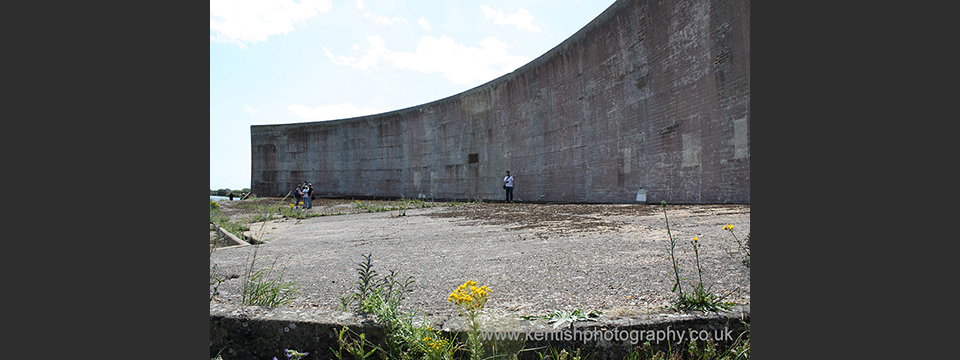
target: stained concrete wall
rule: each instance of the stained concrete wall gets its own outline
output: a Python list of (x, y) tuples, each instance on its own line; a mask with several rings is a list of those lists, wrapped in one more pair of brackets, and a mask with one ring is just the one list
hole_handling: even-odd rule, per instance
[(502, 179), (506, 170), (516, 177), (515, 201), (590, 202), (750, 203), (750, 39), (749, 0), (695, 0), (683, 1), (619, 0), (566, 41), (516, 71), (459, 94), (430, 103), (392, 112), (341, 120), (278, 125), (252, 126), (252, 190), (260, 196), (282, 195), (293, 189), (298, 182), (311, 181), (318, 196), (503, 200)]

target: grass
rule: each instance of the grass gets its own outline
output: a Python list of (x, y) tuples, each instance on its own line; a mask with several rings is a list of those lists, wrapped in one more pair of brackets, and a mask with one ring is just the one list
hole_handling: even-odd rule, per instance
[(457, 202), (446, 203), (428, 202), (421, 199), (410, 199), (402, 198), (391, 203), (377, 205), (364, 203), (359, 200), (355, 200), (354, 203), (355, 207), (364, 211), (365, 212), (377, 212), (398, 211), (398, 216), (405, 216), (408, 209), (427, 208), (446, 206), (453, 206), (465, 204)]
[[(256, 262), (262, 258), (257, 256), (259, 245), (255, 245), (254, 251), (251, 257), (250, 265), (245, 271), (242, 279), (241, 296), (241, 304), (246, 305), (275, 307), (291, 303), (299, 294), (299, 288), (293, 281), (284, 281), (284, 270), (277, 268), (279, 254), (270, 266), (257, 268)], [(226, 231), (230, 231), (239, 237), (243, 238), (242, 231), (248, 231), (249, 227), (232, 221), (221, 211), (218, 203), (210, 201), (210, 217), (212, 225)], [(227, 278), (217, 272), (217, 264), (213, 263), (210, 269), (210, 283), (213, 287), (210, 292), (210, 301), (214, 300), (219, 294), (218, 288)], [(211, 246), (211, 256), (216, 246)], [(211, 245), (215, 245), (215, 240), (211, 240)]]
[[(244, 275), (241, 293), (241, 301), (242, 305), (275, 307), (287, 304), (293, 301), (299, 294), (299, 289), (294, 282), (283, 281), (284, 271), (275, 267), (280, 255), (275, 258), (272, 266), (256, 269), (256, 262), (261, 258), (256, 256), (259, 246), (256, 246), (254, 251), (251, 262)], [(276, 275), (270, 276), (271, 272), (278, 272)]]
[(210, 223), (214, 224), (222, 230), (230, 233), (242, 239), (243, 237), (242, 232), (250, 230), (246, 224), (233, 221), (220, 209), (220, 205), (214, 201), (210, 201)]
[(257, 240), (250, 238), (245, 238), (242, 233), (251, 229), (248, 224), (252, 223), (265, 222), (277, 218), (286, 218), (303, 219), (318, 216), (324, 216), (327, 214), (320, 214), (308, 211), (301, 208), (296, 208), (291, 205), (284, 205), (286, 196), (273, 205), (265, 206), (254, 202), (235, 205), (238, 208), (257, 211), (254, 216), (238, 221), (231, 220), (229, 216), (223, 213), (218, 203), (214, 201), (210, 201), (210, 216), (211, 230), (226, 231), (240, 239), (244, 239), (252, 244), (257, 244)]
[(280, 204), (278, 205), (268, 206), (256, 205), (248, 206), (247, 209), (252, 209), (257, 211), (256, 215), (248, 220), (252, 223), (264, 222), (276, 218), (299, 219), (304, 219), (312, 217), (324, 216), (325, 214), (318, 213), (309, 211), (303, 208), (297, 207), (292, 204), (285, 205)]

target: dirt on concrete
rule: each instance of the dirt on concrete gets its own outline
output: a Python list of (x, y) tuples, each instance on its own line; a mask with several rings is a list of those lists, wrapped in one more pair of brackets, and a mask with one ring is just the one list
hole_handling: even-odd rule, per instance
[[(473, 280), (492, 289), (485, 311), (491, 316), (543, 315), (556, 310), (599, 310), (610, 316), (625, 316), (662, 311), (675, 298), (669, 238), (663, 211), (659, 205), (637, 204), (569, 204), (471, 203), (452, 205), (443, 203), (334, 199), (316, 199), (310, 212), (326, 215), (301, 219), (278, 219), (250, 225), (249, 235), (266, 242), (260, 245), (219, 249), (211, 253), (211, 268), (227, 279), (219, 287), (217, 302), (239, 303), (242, 275), (257, 254), (256, 269), (276, 263), (285, 280), (296, 282), (302, 294), (285, 308), (339, 309), (341, 295), (352, 293), (357, 278), (356, 268), (362, 254), (372, 254), (374, 269), (382, 275), (394, 270), (415, 280), (403, 304), (406, 309), (418, 309), (439, 324), (457, 315), (456, 306), (446, 301), (448, 294), (465, 281)], [(701, 280), (707, 289), (738, 305), (750, 304), (750, 274), (737, 243), (750, 235), (750, 205), (669, 205), (666, 213), (684, 288), (689, 289)], [(269, 206), (286, 206), (293, 201), (269, 198), (220, 203), (222, 211), (236, 221), (252, 218)], [(697, 236), (700, 249), (696, 255), (690, 242)], [(733, 224), (733, 234), (722, 227)]]

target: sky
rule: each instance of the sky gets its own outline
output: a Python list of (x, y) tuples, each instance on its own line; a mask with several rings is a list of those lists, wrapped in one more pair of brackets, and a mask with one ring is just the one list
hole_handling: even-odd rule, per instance
[(466, 91), (511, 72), (545, 53), (578, 31), (613, 4), (614, 0), (300, 0), (210, 0), (210, 189), (241, 189), (250, 187), (251, 167), (250, 126), (334, 120), (388, 112), (428, 103)]

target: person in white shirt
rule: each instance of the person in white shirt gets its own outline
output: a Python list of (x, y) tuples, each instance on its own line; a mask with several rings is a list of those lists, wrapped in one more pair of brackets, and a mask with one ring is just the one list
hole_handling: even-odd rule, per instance
[(505, 195), (506, 197), (505, 202), (513, 202), (513, 197), (514, 177), (510, 175), (510, 171), (506, 171), (506, 175), (503, 180), (504, 184), (504, 188), (506, 193)]

